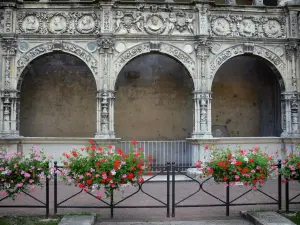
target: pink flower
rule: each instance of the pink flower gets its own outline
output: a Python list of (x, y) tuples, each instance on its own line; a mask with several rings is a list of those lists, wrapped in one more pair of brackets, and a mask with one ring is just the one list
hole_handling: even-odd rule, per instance
[(256, 146), (254, 147), (254, 151), (256, 151), (260, 149), (258, 148), (260, 147)]
[(87, 172), (86, 173), (85, 175), (87, 176), (91, 176), (91, 173)]
[(36, 151), (40, 148), (37, 146), (33, 146), (33, 150)]
[(99, 177), (101, 176), (98, 174), (96, 174), (97, 179)]
[(79, 180), (80, 179), (83, 179), (85, 177), (82, 175), (78, 175)]
[(256, 169), (259, 170), (261, 169), (260, 166), (257, 166)]
[(237, 175), (235, 175), (235, 179), (239, 179), (240, 177)]
[(35, 181), (32, 179), (30, 179), (29, 182), (31, 184)]
[(254, 171), (252, 168), (251, 173), (255, 173), (255, 169)]
[(25, 172), (24, 176), (28, 178), (31, 176), (30, 174)]
[(23, 187), (23, 183), (19, 183), (15, 185), (17, 186), (15, 187)]
[(251, 188), (252, 190), (256, 190), (257, 189), (256, 186), (252, 186)]
[(126, 179), (127, 177), (126, 173), (125, 175), (124, 173), (122, 176), (123, 179)]
[(95, 172), (95, 169), (91, 168), (90, 171), (91, 173)]
[(49, 175), (46, 177), (49, 179), (52, 177)]
[(234, 158), (232, 158), (231, 163), (233, 165), (237, 164), (236, 163), (236, 159)]

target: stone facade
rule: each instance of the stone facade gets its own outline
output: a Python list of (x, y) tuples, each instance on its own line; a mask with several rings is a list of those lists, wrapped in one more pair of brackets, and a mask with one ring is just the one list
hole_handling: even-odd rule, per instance
[(143, 2), (104, 2), (92, 1), (88, 3), (54, 3), (40, 2), (27, 4), (27, 1), (6, 1), (0, 3), (0, 40), (1, 44), (0, 67), (1, 74), (0, 133), (2, 139), (20, 137), (20, 121), (25, 115), (20, 115), (20, 95), (23, 79), (28, 70), (28, 65), (39, 57), (51, 53), (68, 53), (83, 61), (92, 74), (95, 81), (96, 106), (92, 109), (95, 115), (95, 139), (115, 139), (115, 89), (118, 77), (124, 67), (132, 60), (140, 55), (158, 53), (170, 56), (185, 67), (193, 81), (193, 125), (190, 139), (195, 140), (212, 138), (212, 91), (214, 78), (221, 66), (234, 57), (245, 55), (264, 59), (275, 73), (279, 84), (281, 129), (279, 136), (284, 137), (299, 137), (299, 117), (298, 108), (300, 96), (299, 90), (300, 64), (300, 43), (299, 16), (300, 6), (297, 1), (278, 1), (278, 7), (262, 7), (265, 1), (253, 0), (251, 7), (241, 7), (234, 1), (226, 1), (220, 5), (205, 1), (195, 1), (191, 3), (175, 3), (167, 1), (159, 4)]

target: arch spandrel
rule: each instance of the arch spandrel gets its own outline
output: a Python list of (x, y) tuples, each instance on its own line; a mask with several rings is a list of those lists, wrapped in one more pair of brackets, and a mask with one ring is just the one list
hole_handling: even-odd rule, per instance
[(177, 60), (183, 65), (184, 65), (189, 72), (192, 78), (195, 85), (195, 62), (193, 58), (176, 46), (165, 43), (160, 43), (159, 47), (159, 51), (156, 49), (152, 49), (151, 46), (150, 42), (147, 43), (142, 43), (132, 46), (134, 47), (129, 48), (119, 55), (114, 61), (114, 70), (112, 78), (111, 88), (114, 89), (115, 84), (118, 76), (124, 66), (131, 60), (138, 56), (142, 55), (146, 53), (155, 52), (157, 52), (168, 55)]
[(98, 62), (92, 54), (87, 51), (83, 48), (75, 44), (68, 42), (57, 42), (59, 43), (51, 42), (47, 42), (38, 45), (32, 48), (23, 54), (18, 57), (16, 63), (17, 61), (16, 68), (17, 69), (16, 76), (16, 89), (19, 89), (21, 84), (20, 80), (25, 73), (25, 68), (35, 59), (45, 54), (53, 52), (58, 51), (64, 52), (75, 56), (82, 60), (89, 68), (93, 75), (98, 88), (98, 78), (97, 80), (98, 72)]
[(213, 57), (209, 62), (209, 79), (208, 88), (211, 89), (214, 78), (217, 72), (223, 64), (232, 58), (240, 55), (249, 54), (260, 57), (268, 61), (272, 66), (276, 68), (276, 69), (279, 74), (278, 80), (280, 84), (281, 90), (285, 90), (287, 86), (286, 85), (288, 84), (287, 79), (284, 75), (285, 74), (286, 64), (277, 54), (266, 48), (261, 46), (255, 45), (240, 44), (238, 45), (231, 46), (225, 49)]

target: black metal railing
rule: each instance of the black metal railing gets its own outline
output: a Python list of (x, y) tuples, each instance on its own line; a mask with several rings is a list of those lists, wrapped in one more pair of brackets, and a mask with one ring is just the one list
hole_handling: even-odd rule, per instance
[[(57, 214), (59, 208), (95, 208), (110, 209), (110, 217), (113, 218), (114, 216), (114, 209), (123, 208), (162, 208), (166, 209), (166, 216), (169, 217), (170, 215), (170, 178), (171, 166), (168, 162), (166, 166), (158, 167), (153, 167), (157, 172), (159, 168), (161, 171), (154, 174), (148, 178), (142, 183), (138, 185), (138, 189), (133, 193), (119, 201), (114, 202), (114, 193), (113, 191), (108, 202), (101, 199), (89, 192), (85, 193), (97, 199), (100, 202), (104, 203), (104, 205), (68, 205), (62, 204), (84, 192), (81, 190), (67, 198), (59, 202), (58, 201), (58, 186), (57, 182), (58, 180), (57, 173), (55, 172), (54, 177), (54, 214)], [(167, 175), (165, 183), (166, 183), (165, 192), (166, 190), (166, 201), (163, 201), (157, 197), (154, 196), (147, 192), (143, 188), (143, 184), (150, 183), (153, 178), (161, 174), (163, 175)], [(153, 205), (119, 205), (124, 202), (128, 199), (131, 198), (141, 192), (149, 197), (159, 204)], [(62, 166), (58, 166), (56, 161), (54, 163), (55, 171), (56, 171), (62, 172), (61, 170)]]
[[(45, 217), (48, 218), (49, 216), (50, 203), (49, 198), (49, 192), (50, 194), (49, 187), (49, 181), (48, 177), (46, 177), (45, 184), (45, 201), (43, 201), (24, 191), (21, 191), (21, 193), (26, 194), (24, 195), (28, 196), (36, 202), (41, 203), (38, 205), (30, 205), (26, 204), (22, 205), (4, 205), (0, 204), (0, 208), (45, 208)], [(12, 196), (15, 193), (10, 193), (10, 194), (0, 199), (0, 203), (5, 200)]]
[[(180, 166), (175, 166), (175, 163), (172, 163), (172, 217), (175, 217), (175, 208), (192, 207), (226, 207), (226, 216), (229, 216), (230, 212), (230, 207), (233, 206), (257, 205), (278, 205), (278, 210), (281, 210), (282, 206), (282, 200), (281, 195), (282, 197), (281, 176), (279, 172), (277, 177), (278, 181), (278, 193), (277, 198), (275, 198), (259, 189), (256, 190), (266, 196), (273, 201), (269, 202), (242, 203), (234, 203), (239, 199), (247, 194), (253, 190), (251, 189), (243, 193), (237, 197), (231, 200), (230, 197), (230, 186), (228, 181), (227, 183), (225, 192), (225, 200), (221, 199), (221, 198), (216, 196), (212, 193), (208, 191), (204, 188), (204, 184), (214, 177), (209, 177), (202, 182), (193, 178), (193, 177), (187, 175), (187, 174), (181, 171), (188, 168)], [(176, 202), (175, 196), (176, 192), (176, 178), (175, 173), (178, 173), (187, 177), (190, 179), (188, 182), (194, 182), (198, 184), (198, 189), (191, 194)], [(217, 200), (220, 204), (182, 204), (183, 202), (197, 194), (200, 194), (201, 190), (203, 192), (212, 198)], [(273, 165), (280, 169), (281, 167), (281, 161), (278, 161), (278, 165)]]
[(300, 192), (294, 196), (292, 197), (290, 197), (290, 181), (288, 180), (286, 180), (285, 187), (285, 192), (286, 208), (286, 213), (289, 213), (290, 211), (290, 205), (295, 204), (300, 204), (300, 200), (296, 201), (294, 201), (298, 198), (300, 198)]

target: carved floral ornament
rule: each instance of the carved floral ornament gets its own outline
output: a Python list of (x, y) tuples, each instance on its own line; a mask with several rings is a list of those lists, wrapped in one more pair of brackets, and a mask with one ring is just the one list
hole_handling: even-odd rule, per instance
[(96, 34), (100, 33), (99, 21), (100, 15), (93, 12), (48, 12), (50, 13), (42, 12), (21, 12), (17, 14), (18, 26), (18, 33), (35, 34), (90, 34)]
[(40, 56), (47, 53), (57, 50), (61, 50), (76, 56), (84, 61), (86, 64), (91, 70), (95, 77), (97, 75), (98, 61), (88, 52), (79, 46), (76, 45), (71, 43), (60, 41), (54, 41), (52, 42), (44, 43), (36, 46), (31, 49), (27, 52), (20, 56), (17, 60), (17, 77), (20, 77), (22, 73), (25, 68), (31, 61)]
[(230, 15), (213, 15), (208, 17), (211, 23), (210, 33), (214, 36), (232, 36), (255, 37), (280, 38), (286, 37), (285, 30), (285, 18), (283, 17), (252, 16)]
[[(116, 79), (119, 73), (124, 66), (132, 59), (140, 55), (147, 53), (151, 51), (151, 43), (149, 42), (150, 43), (145, 43), (139, 44), (130, 48), (124, 52), (120, 55), (118, 57), (114, 62), (115, 78)], [(166, 43), (160, 43), (160, 52), (164, 53), (173, 57), (183, 64), (188, 70), (193, 78), (195, 78), (195, 63), (193, 59), (186, 53), (184, 52), (180, 49), (174, 46), (170, 45)]]
[[(242, 55), (246, 53), (251, 53), (255, 55), (260, 56), (270, 62), (277, 68), (280, 73), (280, 74), (284, 74), (284, 70), (286, 66), (283, 60), (277, 55), (273, 52), (266, 48), (254, 45), (240, 44), (242, 45), (238, 45), (230, 47), (224, 50), (215, 56), (210, 62), (210, 78), (213, 78), (215, 74), (222, 64), (224, 63), (231, 58), (232, 58), (238, 55)], [(283, 85), (283, 81), (280, 81), (283, 78), (279, 78), (281, 79), (279, 80), (281, 86)]]
[(168, 34), (172, 34), (176, 31), (179, 33), (184, 33), (194, 34), (194, 14), (190, 12), (188, 13), (180, 11), (178, 12), (171, 12), (168, 14), (160, 14), (157, 12), (147, 13), (128, 11), (116, 10), (114, 20), (115, 20), (114, 27), (114, 32), (117, 33), (123, 32), (128, 33), (140, 33), (145, 32), (149, 34), (161, 34), (165, 33)]

